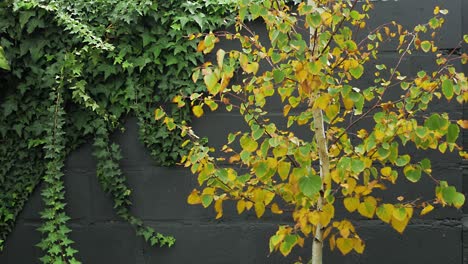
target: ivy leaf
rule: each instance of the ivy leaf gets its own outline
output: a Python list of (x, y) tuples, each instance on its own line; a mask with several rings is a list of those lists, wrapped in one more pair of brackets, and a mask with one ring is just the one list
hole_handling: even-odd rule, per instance
[(0, 46), (0, 68), (6, 70), (10, 71), (9, 70), (11, 69), (9, 64), (5, 56), (4, 50), (3, 47)]

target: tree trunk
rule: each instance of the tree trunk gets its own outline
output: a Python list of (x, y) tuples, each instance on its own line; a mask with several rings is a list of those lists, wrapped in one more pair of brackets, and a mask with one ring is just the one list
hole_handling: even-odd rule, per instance
[[(322, 190), (324, 190), (324, 187), (330, 172), (328, 151), (323, 119), (323, 112), (319, 109), (315, 109), (313, 110), (315, 137), (317, 144), (318, 151), (320, 163), (320, 176), (322, 180)], [(311, 264), (322, 264), (323, 240), (323, 233), (322, 226), (318, 224), (315, 231), (315, 235), (313, 240), (312, 253), (312, 257)], [(320, 196), (317, 202), (316, 210), (320, 211), (323, 205), (323, 201), (324, 197)]]
[[(323, 118), (323, 114), (321, 109), (317, 108), (318, 109), (313, 109), (313, 117), (315, 137), (316, 142), (319, 156), (320, 164), (320, 176), (322, 180), (322, 191), (325, 190), (325, 186), (330, 184), (329, 179), (330, 168), (327, 143), (325, 131)], [(319, 224), (318, 224), (315, 231), (315, 235), (313, 239), (312, 252), (312, 260), (308, 263), (315, 264), (322, 264), (323, 248), (323, 227)], [(309, 46), (311, 51), (315, 51), (314, 42), (312, 38), (316, 29), (310, 27), (309, 36), (310, 42)], [(316, 210), (319, 211), (321, 210), (324, 202), (322, 197), (323, 193), (322, 193), (317, 202)], [(312, 107), (314, 99), (319, 96), (319, 91), (313, 91), (313, 95), (310, 102), (310, 107)], [(308, 0), (308, 5), (312, 5), (315, 0)]]

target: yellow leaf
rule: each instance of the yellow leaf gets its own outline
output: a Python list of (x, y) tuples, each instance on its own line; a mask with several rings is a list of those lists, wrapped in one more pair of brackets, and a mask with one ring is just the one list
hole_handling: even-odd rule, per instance
[(394, 207), (392, 204), (384, 204), (380, 206), (379, 206), (376, 211), (377, 217), (386, 223), (389, 223), (392, 218)]
[(401, 208), (395, 208), (393, 211), (392, 215), (392, 219), (394, 219), (400, 221), (405, 221), (403, 220), (407, 219), (407, 213), (405, 208), (403, 207), (399, 207)]
[(346, 111), (347, 110), (351, 110), (352, 109), (354, 105), (354, 101), (351, 98), (347, 97), (343, 97), (342, 99), (345, 106)]
[(203, 41), (202, 39), (198, 44), (197, 48), (197, 52), (201, 52), (206, 48), (205, 43), (204, 39)]
[(229, 158), (229, 163), (233, 163), (239, 161), (240, 159), (240, 155), (238, 154), (236, 154), (232, 156)]
[(356, 197), (348, 197), (343, 200), (345, 208), (350, 212), (353, 212), (358, 208), (359, 204), (359, 199)]
[(369, 218), (373, 218), (376, 208), (376, 203), (375, 198), (369, 199), (372, 197), (365, 197), (367, 198), (363, 201), (365, 202), (360, 203), (358, 207), (358, 211), (361, 215)]
[(248, 201), (246, 201), (245, 203), (245, 207), (248, 211), (249, 210), (252, 208), (253, 204), (252, 202)]
[(195, 116), (199, 118), (200, 117), (202, 116), (204, 112), (203, 113), (203, 109), (201, 105), (196, 105), (194, 106), (193, 106), (192, 110)]
[(320, 216), (318, 212), (317, 211), (313, 211), (308, 214), (308, 220), (311, 224), (316, 225), (320, 222)]
[(354, 238), (354, 249), (357, 253), (362, 254), (364, 252), (365, 246), (365, 245), (362, 240), (358, 238)]
[(320, 224), (324, 227), (328, 226), (328, 225), (333, 217), (334, 217), (335, 211), (335, 210), (334, 206), (330, 204), (327, 204), (322, 207), (322, 212), (320, 212)]
[(392, 171), (391, 167), (385, 167), (381, 169), (381, 172), (383, 176), (388, 177), (390, 176)]
[(217, 219), (221, 218), (223, 214), (223, 209), (222, 204), (223, 200), (221, 199), (217, 199), (215, 203), (214, 208), (217, 213), (216, 218)]
[(338, 114), (340, 109), (340, 105), (338, 104), (331, 104), (333, 105), (329, 105), (325, 110), (325, 113), (329, 120), (333, 120), (337, 115)]
[(339, 237), (341, 238), (336, 239), (336, 245), (342, 254), (345, 255), (349, 253), (354, 247), (354, 242), (352, 238), (345, 238)]
[(224, 59), (226, 52), (224, 50), (220, 49), (219, 49), (216, 54), (218, 66), (221, 70), (223, 66), (223, 64)]
[(246, 73), (249, 73), (256, 74), (259, 68), (259, 64), (257, 62), (254, 62), (250, 63), (246, 65), (243, 68)]
[(435, 208), (430, 204), (428, 204), (428, 205), (424, 207), (420, 214), (421, 216), (424, 215), (425, 215), (432, 211)]
[(406, 220), (401, 221), (393, 217), (391, 221), (391, 224), (394, 229), (400, 233), (403, 233), (409, 221), (409, 218), (404, 219)]
[(291, 163), (289, 162), (280, 161), (279, 163), (278, 161), (278, 173), (279, 175), (282, 180), (286, 180), (289, 174), (290, 169), (291, 165)]
[(327, 109), (329, 103), (331, 99), (331, 95), (326, 93), (324, 94), (323, 94), (315, 100), (313, 107), (315, 108), (319, 108), (323, 110)]
[(332, 235), (330, 239), (329, 238), (330, 249), (333, 251), (335, 248), (336, 244), (335, 235)]
[(246, 202), (243, 200), (239, 200), (237, 203), (237, 210), (238, 214), (240, 214), (244, 211), (246, 206)]
[(468, 129), (468, 120), (458, 120), (457, 123), (460, 127), (464, 129)]
[(256, 214), (259, 219), (264, 213), (265, 211), (265, 206), (263, 202), (256, 202), (254, 205)]
[(271, 209), (272, 213), (277, 214), (282, 214), (283, 212), (276, 203), (273, 203), (271, 207)]
[(202, 203), (201, 202), (201, 198), (200, 198), (198, 190), (194, 189), (188, 197), (187, 199), (187, 203), (193, 205)]

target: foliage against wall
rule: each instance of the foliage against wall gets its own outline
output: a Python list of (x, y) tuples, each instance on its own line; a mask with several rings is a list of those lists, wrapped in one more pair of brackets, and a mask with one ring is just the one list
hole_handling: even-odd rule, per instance
[[(16, 218), (33, 190), (43, 181), (42, 195), (45, 207), (41, 214), (44, 223), (39, 230), (43, 233), (43, 239), (39, 245), (44, 251), (43, 263), (78, 263), (74, 256), (76, 251), (67, 235), (71, 230), (65, 225), (69, 219), (64, 210), (65, 206), (63, 176), (64, 161), (68, 153), (84, 142), (94, 138), (94, 156), (98, 159), (97, 176), (104, 190), (112, 196), (117, 214), (134, 226), (138, 234), (143, 236), (149, 243), (171, 246), (175, 241), (172, 237), (162, 235), (147, 227), (137, 218), (129, 213), (130, 191), (125, 183), (125, 178), (119, 168), (120, 148), (108, 138), (113, 130), (121, 128), (121, 121), (130, 114), (138, 116), (140, 139), (149, 149), (157, 164), (169, 165), (179, 160), (184, 151), (180, 144), (182, 137), (171, 135), (166, 126), (154, 120), (150, 114), (156, 104), (163, 104), (179, 92), (192, 93), (201, 89), (190, 81), (191, 69), (202, 61), (202, 56), (196, 53), (196, 44), (185, 37), (191, 34), (209, 29), (228, 23), (226, 13), (229, 7), (228, 1), (151, 1), (147, 0), (131, 1), (112, 0), (92, 1), (87, 0), (79, 1), (60, 0), (44, 1), (9, 0), (0, 3), (0, 45), (4, 51), (0, 50), (0, 80), (2, 87), (0, 94), (0, 221), (0, 249), (14, 225)], [(188, 109), (174, 107), (171, 112), (178, 121), (188, 120)]]
[[(412, 154), (412, 148), (424, 153), (431, 150), (439, 153), (456, 152), (466, 159), (467, 153), (456, 143), (461, 128), (467, 128), (467, 120), (455, 120), (446, 112), (434, 112), (429, 105), (462, 102), (468, 101), (468, 83), (465, 73), (457, 71), (456, 63), (468, 64), (467, 53), (457, 54), (457, 47), (448, 52), (438, 47), (437, 35), (444, 23), (449, 11), (435, 6), (432, 17), (413, 28), (406, 28), (394, 21), (379, 26), (369, 23), (370, 1), (346, 0), (305, 0), (293, 9), (283, 1), (260, 1), (238, 0), (237, 5), (236, 33), (214, 33), (205, 35), (198, 45), (199, 51), (206, 54), (216, 50), (216, 55), (212, 62), (207, 62), (194, 71), (193, 80), (204, 82), (208, 92), (204, 94), (180, 94), (173, 100), (181, 106), (185, 104), (184, 98), (190, 98), (193, 114), (199, 117), (206, 111), (225, 107), (226, 111), (240, 114), (249, 128), (243, 131), (230, 131), (226, 144), (217, 150), (200, 143), (189, 127), (181, 125), (176, 127), (192, 137), (185, 142), (195, 145), (181, 162), (199, 177), (200, 190), (195, 189), (188, 198), (188, 203), (214, 207), (217, 219), (223, 216), (223, 203), (235, 200), (239, 214), (252, 209), (260, 219), (269, 210), (274, 214), (287, 214), (295, 221), (279, 227), (278, 231), (270, 239), (270, 251), (279, 251), (286, 257), (295, 246), (303, 246), (305, 239), (312, 239), (312, 257), (309, 263), (322, 264), (322, 246), (326, 240), (331, 249), (337, 248), (345, 255), (353, 251), (363, 253), (365, 245), (350, 217), (334, 213), (341, 208), (369, 219), (380, 219), (401, 234), (418, 211), (423, 216), (438, 207), (453, 206), (460, 209), (466, 198), (447, 182), (446, 175), (433, 173), (430, 159)], [(390, 200), (382, 192), (392, 185), (418, 183), (425, 176), (434, 183), (433, 197), (396, 197)], [(401, 62), (414, 53), (425, 54), (434, 61), (413, 74), (404, 70)], [(268, 34), (266, 41), (245, 25), (245, 20), (261, 19)], [(380, 58), (383, 45), (389, 45), (398, 52), (393, 64), (382, 64)], [(215, 44), (223, 38), (240, 45), (242, 49), (229, 50), (215, 49)], [(300, 125), (310, 130), (310, 138), (305, 138), (294, 133)], [(284, 110), (282, 120), (269, 111), (272, 104)], [(155, 112), (155, 119), (171, 118), (159, 107)], [(357, 82), (365, 74), (374, 81), (368, 83)], [(457, 45), (468, 41), (468, 34)], [(240, 82), (234, 81), (236, 75), (241, 78)], [(436, 69), (429, 71), (431, 65)]]

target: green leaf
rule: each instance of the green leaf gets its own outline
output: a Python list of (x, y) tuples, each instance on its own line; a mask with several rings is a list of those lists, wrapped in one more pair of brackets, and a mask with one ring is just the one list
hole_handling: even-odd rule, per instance
[(0, 68), (2, 69), (10, 71), (9, 70), (11, 69), (9, 64), (5, 56), (5, 54), (3, 49), (4, 48), (0, 46)]
[(217, 92), (215, 89), (216, 84), (218, 83), (218, 79), (216, 75), (217, 74), (211, 73), (208, 74), (204, 76), (204, 81), (208, 91), (212, 94), (217, 94)]
[(273, 71), (273, 75), (275, 83), (279, 83), (283, 81), (285, 77), (285, 73), (282, 70), (276, 69), (274, 70)]
[(322, 21), (321, 17), (319, 13), (315, 12), (316, 13), (309, 14), (306, 16), (306, 20), (310, 27), (312, 27), (316, 28), (320, 26)]
[(446, 139), (448, 143), (455, 143), (459, 135), (460, 130), (458, 126), (459, 125), (454, 124), (450, 124), (448, 128), (448, 133), (447, 131)]
[(442, 121), (440, 115), (438, 114), (432, 114), (425, 122), (425, 126), (431, 130), (435, 131), (436, 130), (440, 129)]
[(291, 251), (297, 242), (297, 235), (287, 235), (284, 240), (282, 244), (281, 242), (280, 248), (280, 252), (284, 255), (282, 256), (287, 256)]
[(419, 166), (415, 167), (410, 165), (407, 165), (404, 169), (403, 171), (406, 178), (410, 181), (414, 183), (419, 181), (421, 177), (422, 171), (421, 173), (421, 169)]
[(202, 205), (206, 208), (211, 204), (213, 200), (213, 196), (208, 194), (205, 194), (201, 196)]
[(397, 166), (402, 167), (406, 165), (410, 162), (411, 157), (410, 156), (406, 154), (406, 155), (399, 156), (396, 160), (395, 163)]
[(265, 129), (263, 128), (258, 127), (252, 131), (252, 136), (254, 140), (257, 140), (262, 137), (265, 131)]
[(454, 92), (453, 85), (452, 81), (448, 79), (447, 79), (443, 81), (442, 86), (442, 91), (445, 97), (449, 100), (454, 96)]
[(307, 197), (311, 198), (321, 190), (322, 186), (322, 182), (320, 177), (316, 175), (309, 175), (311, 176), (306, 176), (302, 177), (299, 181), (299, 187), (302, 193), (303, 192)]
[(354, 159), (351, 162), (351, 170), (355, 173), (357, 174), (362, 172), (365, 168), (365, 165), (363, 161), (362, 160)]
[(420, 45), (422, 50), (425, 52), (429, 52), (431, 48), (432, 44), (429, 41), (425, 40), (427, 41), (422, 41)]
[(450, 187), (443, 188), (442, 191), (442, 196), (445, 202), (452, 204), (456, 201), (458, 197), (457, 196), (456, 188), (452, 186), (448, 186)]
[(252, 152), (256, 150), (258, 146), (258, 144), (254, 139), (247, 135), (245, 135), (241, 137), (240, 142), (242, 149), (248, 152)]
[(358, 67), (349, 70), (350, 74), (356, 79), (358, 79), (363, 75), (364, 71), (364, 67), (361, 65), (356, 66)]

